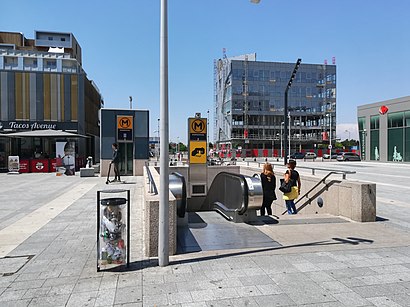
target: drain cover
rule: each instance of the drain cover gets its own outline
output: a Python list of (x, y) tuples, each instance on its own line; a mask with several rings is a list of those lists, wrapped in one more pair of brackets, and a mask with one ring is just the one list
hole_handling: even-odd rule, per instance
[(28, 255), (30, 256), (16, 256), (0, 258), (0, 276), (2, 275), (3, 276), (12, 275), (20, 270), (30, 259), (34, 257), (33, 255)]

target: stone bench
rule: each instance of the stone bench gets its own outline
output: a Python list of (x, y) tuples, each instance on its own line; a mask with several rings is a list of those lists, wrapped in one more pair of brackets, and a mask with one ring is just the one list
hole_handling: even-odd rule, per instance
[(94, 168), (80, 168), (80, 177), (94, 177), (94, 172), (95, 172)]

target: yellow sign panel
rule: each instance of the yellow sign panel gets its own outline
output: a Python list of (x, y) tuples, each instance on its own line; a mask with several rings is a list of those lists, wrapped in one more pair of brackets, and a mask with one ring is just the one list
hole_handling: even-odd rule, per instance
[(189, 133), (192, 134), (206, 134), (207, 132), (207, 126), (206, 119), (200, 118), (189, 118)]
[(206, 145), (206, 141), (190, 141), (189, 146), (189, 162), (193, 164), (206, 164), (207, 158)]
[(132, 129), (133, 123), (133, 116), (117, 116), (117, 128), (120, 129)]

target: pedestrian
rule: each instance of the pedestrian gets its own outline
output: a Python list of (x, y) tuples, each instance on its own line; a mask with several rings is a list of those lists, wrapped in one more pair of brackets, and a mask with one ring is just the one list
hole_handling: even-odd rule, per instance
[(117, 143), (113, 143), (112, 146), (113, 151), (111, 164), (115, 165), (114, 166), (114, 169), (115, 177), (113, 181), (115, 182), (119, 182), (121, 181), (120, 178), (119, 166), (120, 156)]
[(297, 210), (295, 206), (294, 200), (297, 199), (300, 193), (301, 185), (300, 177), (299, 173), (295, 170), (296, 165), (296, 161), (294, 160), (289, 160), (288, 165), (287, 163), (288, 170), (285, 172), (284, 177), (284, 181), (287, 182), (291, 181), (291, 183), (292, 187), (290, 192), (289, 193), (285, 193), (283, 194), (283, 198), (285, 201), (286, 206), (288, 214), (297, 214)]
[(268, 215), (272, 215), (272, 210), (271, 206), (273, 202), (273, 201), (277, 199), (275, 192), (276, 186), (276, 178), (273, 171), (272, 165), (269, 163), (265, 163), (261, 174), (261, 180), (263, 192), (263, 198), (262, 205), (260, 211), (260, 215), (263, 216), (265, 215), (265, 208)]

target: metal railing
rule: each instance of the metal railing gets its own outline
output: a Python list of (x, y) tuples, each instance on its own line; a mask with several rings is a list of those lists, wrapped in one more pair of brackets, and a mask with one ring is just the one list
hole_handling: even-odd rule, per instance
[(152, 176), (151, 172), (149, 168), (149, 164), (147, 163), (145, 163), (145, 165), (147, 173), (149, 188), (149, 193), (158, 194), (158, 191), (155, 183)]
[[(316, 193), (313, 197), (309, 197), (309, 194), (315, 190), (318, 186), (322, 184), (322, 183), (326, 185), (327, 188), (331, 185), (326, 183), (326, 179), (330, 176), (334, 174), (342, 174), (343, 179), (345, 179), (347, 173), (353, 174), (357, 172), (353, 171), (331, 171), (311, 188), (311, 189), (301, 196), (298, 199), (295, 203), (295, 208), (298, 203), (300, 203), (305, 197), (308, 201), (298, 208), (296, 208), (296, 211), (299, 212), (308, 205), (312, 203), (312, 201), (318, 197), (321, 193)], [(287, 213), (287, 209), (281, 214), (283, 215)]]

